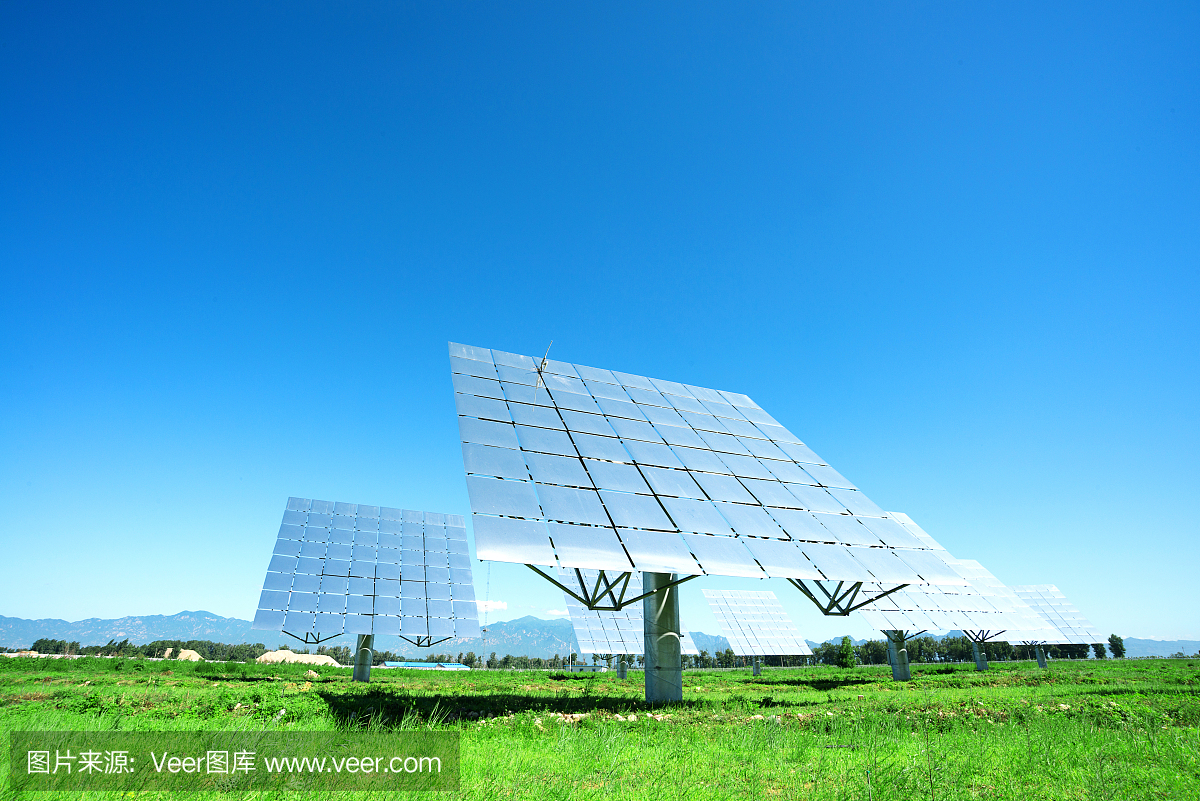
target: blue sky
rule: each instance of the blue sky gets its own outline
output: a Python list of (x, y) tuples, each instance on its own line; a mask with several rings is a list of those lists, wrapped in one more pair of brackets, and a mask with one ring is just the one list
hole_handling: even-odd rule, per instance
[[(1200, 236), (1200, 11), (1192, 4), (969, 7), (957, 4), (600, 4), (567, 8), (548, 4), (49, 4), (13, 0), (0, 4), (0, 537), (4, 556), (0, 615), (75, 619), (204, 610), (249, 619), (288, 495), (468, 513), (446, 349), (449, 340), (535, 355), (553, 344), (557, 359), (747, 393), (883, 506), (908, 513), (959, 557), (978, 559), (1006, 583), (1056, 583), (1100, 629), (1130, 636), (1200, 639), (1192, 589), (1200, 552), (1197, 518)], [(860, 620), (825, 619), (785, 584), (704, 578), (686, 585), (683, 614), (689, 628), (716, 633), (699, 587), (774, 588), (808, 638), (870, 633)], [(478, 593), (508, 604), (492, 620), (564, 609), (561, 594), (515, 565), (477, 566)]]

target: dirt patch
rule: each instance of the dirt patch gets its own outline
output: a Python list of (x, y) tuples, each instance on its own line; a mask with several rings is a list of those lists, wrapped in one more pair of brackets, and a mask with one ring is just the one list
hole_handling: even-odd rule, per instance
[(42, 701), (51, 698), (51, 694), (36, 692), (32, 692), (8, 697), (0, 700), (0, 704), (7, 706), (32, 701)]

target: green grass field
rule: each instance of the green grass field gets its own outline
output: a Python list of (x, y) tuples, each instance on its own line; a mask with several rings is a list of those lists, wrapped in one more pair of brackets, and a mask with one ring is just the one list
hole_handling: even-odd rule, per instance
[[(685, 701), (665, 709), (645, 708), (639, 672), (622, 681), (613, 674), (563, 677), (541, 672), (439, 672), (374, 670), (370, 685), (351, 684), (348, 669), (319, 669), (320, 679), (305, 680), (307, 666), (180, 663), (90, 658), (77, 660), (0, 659), (0, 730), (208, 730), (455, 729), (461, 732), (463, 798), (648, 799), (784, 798), (789, 799), (1200, 799), (1200, 660), (1126, 660), (1055, 662), (1045, 671), (1030, 663), (994, 664), (991, 671), (977, 674), (972, 665), (915, 665), (912, 683), (894, 684), (886, 667), (769, 669), (756, 679), (747, 671), (685, 673)], [(39, 799), (61, 795), (80, 800), (116, 793), (26, 794)], [(8, 748), (0, 764), (8, 797)], [(288, 797), (330, 797), (330, 793), (288, 793)]]

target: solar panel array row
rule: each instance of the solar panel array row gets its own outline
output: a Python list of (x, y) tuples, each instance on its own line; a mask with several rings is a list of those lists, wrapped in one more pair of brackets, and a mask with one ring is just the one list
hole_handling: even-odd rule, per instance
[(746, 396), (549, 360), (540, 374), (533, 358), (451, 343), (452, 376), (479, 559), (599, 569), (862, 581), (961, 583), (961, 577), (947, 567), (923, 541), (882, 510)]
[(1040, 614), (1053, 629), (1057, 636), (1053, 637), (1026, 637), (1021, 639), (1029, 641), (1039, 640), (1047, 643), (1085, 644), (1102, 643), (1105, 639), (1101, 634), (1059, 590), (1055, 585), (1025, 585), (1012, 588), (1019, 598)]
[(811, 655), (812, 651), (774, 594), (769, 591), (706, 590), (703, 593), (734, 653), (743, 656), (784, 655)]
[(287, 505), (252, 627), (256, 629), (279, 630), (298, 636), (313, 634), (325, 639), (340, 634), (369, 634), (440, 638), (480, 636), (465, 526), (462, 516), (294, 498)]
[(952, 559), (947, 553), (944, 558), (970, 583), (964, 587), (936, 587), (925, 585), (915, 585), (892, 593), (859, 610), (870, 625), (881, 630), (910, 630), (983, 632), (1004, 632), (1007, 639), (1016, 640), (1022, 633), (1030, 637), (1035, 633), (1048, 634), (1040, 617), (977, 561)]

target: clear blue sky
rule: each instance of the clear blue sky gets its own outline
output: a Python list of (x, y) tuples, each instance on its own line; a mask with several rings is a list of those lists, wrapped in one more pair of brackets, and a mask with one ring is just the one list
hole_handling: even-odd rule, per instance
[[(51, 3), (7, 0), (0, 16), (0, 615), (75, 619), (204, 610), (249, 619), (288, 495), (468, 513), (445, 342), (452, 340), (527, 354), (553, 346), (558, 359), (747, 393), (886, 508), (907, 512), (959, 557), (979, 559), (1007, 583), (1056, 583), (1105, 633), (1200, 640), (1194, 593), (1198, 545), (1200, 194), (1200, 11), (1194, 3), (1160, 4), (685, 4)], [(809, 638), (870, 631), (857, 618), (824, 620), (787, 585), (707, 578), (688, 585), (683, 613), (689, 628), (716, 633), (699, 586), (775, 589)], [(562, 596), (520, 566), (494, 565), (489, 596), (508, 605), (491, 619), (563, 609)]]

